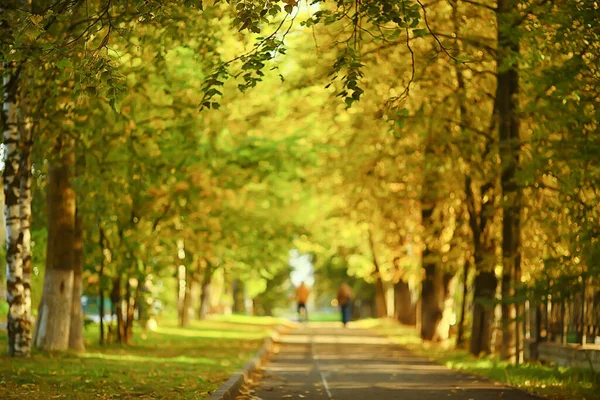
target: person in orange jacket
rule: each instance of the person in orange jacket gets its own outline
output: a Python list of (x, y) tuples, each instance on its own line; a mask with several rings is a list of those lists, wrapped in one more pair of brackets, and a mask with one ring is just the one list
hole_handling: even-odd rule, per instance
[(297, 305), (297, 311), (301, 320), (304, 315), (304, 320), (308, 320), (308, 316), (306, 304), (308, 300), (310, 294), (310, 290), (303, 281), (300, 286), (296, 288), (295, 294)]

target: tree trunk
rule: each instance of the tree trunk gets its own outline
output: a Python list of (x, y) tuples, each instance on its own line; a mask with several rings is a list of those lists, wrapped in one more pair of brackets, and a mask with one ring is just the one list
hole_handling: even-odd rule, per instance
[[(459, 63), (455, 63), (455, 72), (457, 79), (457, 89), (460, 116), (459, 114), (461, 134), (463, 134), (469, 125), (469, 117), (468, 115), (466, 90), (464, 72), (464, 67)], [(464, 261), (462, 279), (463, 288), (461, 296), (461, 305), (456, 344), (460, 348), (464, 348), (464, 334), (466, 322), (466, 316), (468, 289), (468, 283), (470, 267), (470, 259), (468, 258)], [(450, 3), (452, 7), (452, 17), (454, 28), (455, 40), (457, 52), (461, 51), (460, 43), (458, 39), (461, 35), (460, 29), (461, 27), (461, 20), (458, 11), (458, 0), (451, 0)], [(467, 184), (470, 185), (470, 180)]]
[[(483, 232), (478, 231), (475, 236), (475, 251), (474, 260), (476, 272), (474, 283), (474, 295), (472, 317), (472, 324), (470, 350), (471, 354), (478, 355), (482, 353), (487, 354), (492, 353), (491, 342), (495, 315), (494, 311), (495, 307), (496, 289), (498, 284), (494, 269), (494, 246), (491, 238), (487, 237), (491, 234), (487, 230)], [(484, 204), (482, 214), (487, 212)]]
[[(6, 279), (7, 289), (6, 293), (9, 309), (7, 317), (7, 323), (9, 350), (11, 356), (30, 356), (32, 333), (30, 275), (26, 269), (31, 267), (31, 263), (24, 265), (22, 222), (22, 217), (21, 198), (22, 194), (21, 171), (22, 165), (21, 154), (19, 150), (19, 107), (17, 103), (17, 76), (6, 71), (3, 82), (4, 86), (3, 101), (3, 118), (4, 124), (3, 139), (5, 148), (4, 153), (4, 183), (6, 234)], [(10, 72), (15, 69), (5, 65)], [(25, 175), (29, 175), (28, 170)]]
[(373, 264), (374, 268), (375, 282), (375, 302), (377, 314), (377, 318), (383, 318), (387, 317), (387, 305), (386, 303), (385, 292), (378, 260), (372, 233), (371, 229), (369, 229), (368, 234), (369, 244), (372, 255)]
[(246, 310), (245, 308), (244, 289), (244, 285), (242, 281), (238, 279), (234, 279), (233, 284), (233, 312), (240, 314), (245, 314)]
[(432, 263), (429, 263), (424, 266), (425, 272), (425, 278), (422, 283), (421, 306), (421, 338), (430, 341), (436, 341), (447, 336), (446, 328), (439, 326), (442, 319), (445, 306), (445, 302), (449, 295), (449, 284), (452, 278), (451, 274), (443, 273), (440, 267)]
[[(23, 281), (25, 298), (31, 303), (31, 285), (32, 263), (31, 227), (32, 217), (32, 198), (31, 185), (32, 181), (31, 170), (31, 155), (33, 144), (33, 127), (30, 110), (29, 98), (27, 94), (21, 94), (21, 99), (19, 105), (20, 110), (19, 119), (19, 129), (21, 153), (20, 180), (20, 211), (22, 243), (23, 273)], [(27, 313), (31, 314), (31, 305), (29, 304)]]
[(415, 325), (415, 305), (412, 303), (410, 290), (407, 281), (401, 280), (395, 284), (394, 290), (395, 304), (395, 318), (403, 324), (408, 325)]
[(121, 277), (119, 273), (112, 281), (111, 302), (113, 303), (114, 313), (116, 320), (117, 324), (116, 329), (116, 341), (121, 344), (124, 339), (123, 312), (122, 304), (121, 281)]
[(187, 327), (189, 324), (189, 312), (191, 305), (192, 298), (191, 293), (191, 288), (192, 280), (188, 269), (186, 267), (185, 290), (182, 306), (180, 313), (180, 327)]
[(471, 178), (467, 175), (465, 179), (465, 195), (473, 241), (474, 263), (475, 271), (473, 304), (471, 338), (469, 351), (476, 356), (482, 353), (488, 354), (492, 351), (491, 344), (494, 321), (495, 300), (497, 284), (494, 268), (496, 258), (495, 253), (496, 246), (491, 223), (495, 210), (493, 200), (494, 185), (490, 182), (481, 186), (480, 191), (479, 212), (475, 206), (475, 197), (471, 185)]
[(84, 338), (83, 334), (84, 320), (81, 300), (83, 292), (82, 278), (83, 266), (83, 229), (81, 216), (77, 214), (76, 216), (74, 242), (74, 262), (73, 289), (71, 311), (71, 322), (69, 340), (69, 348), (76, 351), (80, 352), (85, 350)]
[[(435, 275), (436, 265), (424, 265), (425, 277), (422, 282), (421, 303), (421, 330), (420, 334), (422, 339), (427, 340), (433, 340), (434, 335), (438, 325), (442, 317), (442, 310), (438, 308), (438, 303), (435, 288)], [(424, 256), (428, 253), (424, 252)]]
[(468, 277), (470, 268), (470, 264), (469, 260), (466, 260), (463, 266), (463, 270), (462, 277), (463, 281), (462, 283), (461, 304), (460, 315), (459, 317), (456, 344), (458, 348), (463, 348), (464, 344), (464, 333), (466, 321), (466, 307), (468, 291)]
[(75, 214), (75, 193), (72, 187), (72, 175), (74, 163), (73, 140), (59, 137), (54, 148), (54, 154), (58, 154), (57, 159), (51, 161), (48, 172), (47, 200), (48, 208), (48, 237), (47, 260), (42, 301), (40, 306), (39, 329), (37, 330), (36, 345), (45, 350), (54, 350), (63, 351), (69, 348), (69, 339), (73, 285)]
[(202, 320), (206, 318), (210, 309), (210, 299), (211, 283), (214, 271), (214, 269), (209, 263), (205, 269), (203, 278), (202, 282), (202, 286), (200, 304), (198, 312), (198, 319)]
[[(104, 304), (104, 291), (101, 285), (99, 285), (99, 313), (100, 329), (99, 344), (104, 346), (105, 340), (104, 317), (105, 313)], [(100, 280), (101, 279), (103, 275), (103, 271), (99, 276)]]
[(478, 271), (474, 283), (475, 289), (473, 311), (473, 318), (471, 335), (470, 350), (471, 354), (478, 355), (482, 353), (487, 354), (491, 353), (491, 336), (494, 319), (494, 306), (491, 301), (495, 296), (497, 281), (494, 271)]
[(103, 346), (105, 342), (104, 321), (105, 310), (104, 307), (104, 290), (103, 286), (104, 278), (105, 256), (104, 254), (105, 246), (105, 239), (104, 232), (101, 226), (99, 224), (99, 242), (101, 250), (100, 262), (98, 292), (99, 290), (99, 309), (100, 331), (99, 344)]
[[(432, 218), (434, 206), (424, 193), (422, 200), (422, 212), (423, 240), (425, 243), (425, 247), (422, 252), (422, 268), (425, 272), (425, 276), (422, 282), (421, 293), (421, 318), (420, 316), (421, 325), (420, 334), (422, 339), (431, 341), (435, 338), (438, 326), (442, 318), (443, 313), (443, 309), (440, 301), (443, 296), (443, 290), (440, 279), (441, 275), (433, 249), (433, 247), (429, 242), (428, 238), (434, 235), (434, 222)], [(433, 189), (424, 187), (424, 191), (430, 191)], [(424, 184), (427, 185), (428, 179)]]
[(517, 348), (519, 331), (516, 321), (516, 308), (512, 299), (515, 293), (515, 280), (520, 274), (520, 193), (515, 178), (515, 174), (519, 161), (519, 123), (517, 114), (519, 78), (518, 69), (516, 58), (519, 52), (518, 28), (513, 21), (514, 14), (517, 12), (515, 0), (498, 0), (496, 13), (497, 19), (497, 36), (498, 48), (496, 54), (497, 69), (496, 112), (498, 124), (500, 154), (502, 170), (501, 179), (503, 216), (502, 229), (503, 278), (502, 283), (502, 325), (503, 331), (501, 353), (502, 358), (513, 362), (517, 361)]
[(23, 266), (23, 279), (24, 295), (27, 305), (27, 312), (31, 322), (31, 285), (32, 263), (31, 228), (32, 212), (31, 171), (32, 129), (30, 121), (23, 121), (22, 126), (23, 126), (21, 142), (22, 154), (20, 174), (20, 203), (21, 235)]
[(133, 293), (129, 278), (127, 279), (126, 290), (126, 302), (127, 310), (126, 308), (125, 335), (125, 344), (130, 344), (133, 337), (133, 332), (134, 316), (136, 300), (137, 293), (137, 289), (139, 285), (135, 288), (133, 288)]
[[(126, 344), (130, 344), (129, 329), (129, 308), (131, 293), (131, 288), (129, 279), (126, 275), (125, 284), (125, 295), (123, 300), (119, 303), (120, 313), (120, 331), (121, 343)], [(123, 302), (126, 308), (123, 310)], [(116, 314), (119, 315), (119, 312)]]
[(387, 309), (384, 288), (380, 276), (376, 276), (375, 287), (375, 299), (377, 314), (377, 318), (385, 318), (387, 315)]

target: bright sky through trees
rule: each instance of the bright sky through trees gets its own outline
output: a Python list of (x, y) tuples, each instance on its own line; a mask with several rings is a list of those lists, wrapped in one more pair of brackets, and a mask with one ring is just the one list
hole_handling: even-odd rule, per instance
[(296, 249), (290, 251), (290, 258), (289, 263), (293, 270), (290, 275), (291, 283), (296, 287), (300, 285), (303, 281), (307, 286), (314, 286), (314, 281), (313, 266), (311, 262), (311, 258), (309, 254), (300, 254), (298, 250)]

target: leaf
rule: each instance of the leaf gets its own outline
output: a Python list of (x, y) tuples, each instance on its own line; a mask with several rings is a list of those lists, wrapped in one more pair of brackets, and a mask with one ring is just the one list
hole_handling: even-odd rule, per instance
[(66, 68), (67, 67), (73, 67), (73, 64), (71, 60), (67, 58), (61, 58), (56, 64), (57, 67), (62, 70)]
[(429, 31), (426, 29), (414, 29), (412, 30), (414, 37), (423, 37), (429, 34)]

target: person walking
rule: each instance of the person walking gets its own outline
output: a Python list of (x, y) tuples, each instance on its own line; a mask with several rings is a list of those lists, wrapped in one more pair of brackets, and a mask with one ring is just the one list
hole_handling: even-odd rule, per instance
[(337, 300), (340, 307), (341, 313), (342, 322), (345, 328), (350, 319), (351, 313), (351, 302), (354, 297), (352, 290), (346, 283), (342, 283), (339, 288), (337, 296)]
[(310, 289), (306, 286), (304, 282), (303, 281), (299, 287), (296, 290), (297, 311), (299, 315), (299, 320), (303, 320), (308, 321), (308, 316), (306, 304), (310, 293)]

